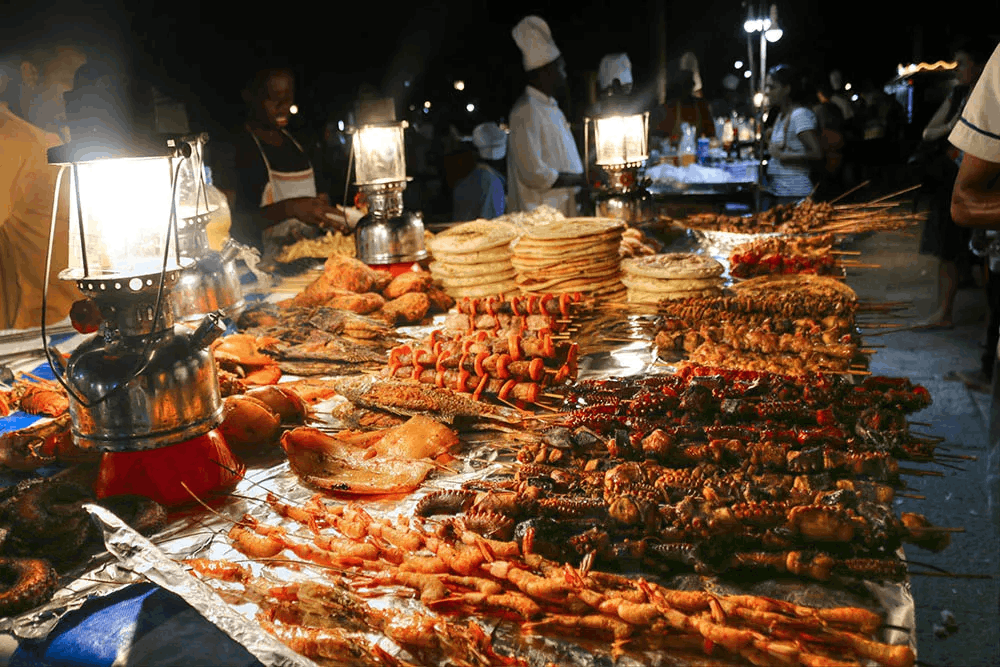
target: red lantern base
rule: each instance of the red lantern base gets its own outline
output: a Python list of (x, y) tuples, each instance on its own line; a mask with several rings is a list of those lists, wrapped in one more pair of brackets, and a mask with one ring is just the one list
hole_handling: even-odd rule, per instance
[(390, 272), (395, 277), (408, 272), (415, 271), (420, 271), (424, 269), (419, 263), (407, 262), (402, 263), (386, 264), (369, 264), (368, 266), (374, 270), (385, 270)]
[(218, 491), (232, 488), (242, 477), (246, 467), (232, 452), (220, 433), (214, 429), (204, 435), (173, 445), (151, 450), (132, 452), (108, 452), (103, 455), (95, 487), (96, 497), (101, 498), (114, 495), (133, 494), (147, 497), (165, 506), (174, 506), (195, 501), (192, 493), (200, 499)]

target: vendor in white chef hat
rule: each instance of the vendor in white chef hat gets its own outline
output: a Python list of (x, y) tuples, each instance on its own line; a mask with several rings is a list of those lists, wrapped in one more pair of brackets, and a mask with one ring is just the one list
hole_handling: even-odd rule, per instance
[(545, 21), (537, 16), (527, 16), (513, 28), (512, 35), (521, 52), (529, 84), (511, 110), (508, 161), (509, 208), (513, 211), (530, 211), (543, 204), (554, 207), (568, 217), (577, 216), (576, 194), (585, 183), (582, 160), (565, 116), (558, 106), (555, 95), (566, 83), (565, 63)]
[(598, 95), (603, 97), (609, 95), (627, 95), (631, 93), (633, 85), (632, 68), (630, 60), (627, 53), (606, 54), (602, 59), (598, 69)]
[(453, 215), (456, 222), (478, 219), (493, 219), (505, 213), (505, 191), (506, 181), (499, 171), (507, 151), (507, 133), (495, 123), (490, 122), (478, 125), (473, 129), (472, 140), (479, 154), (479, 160), (471, 173), (456, 184), (453, 193)]
[(604, 56), (600, 62), (597, 73), (597, 99), (588, 111), (586, 115), (592, 118), (608, 115), (622, 114), (627, 115), (640, 112), (638, 101), (631, 98), (633, 83), (631, 63), (627, 53), (615, 53)]

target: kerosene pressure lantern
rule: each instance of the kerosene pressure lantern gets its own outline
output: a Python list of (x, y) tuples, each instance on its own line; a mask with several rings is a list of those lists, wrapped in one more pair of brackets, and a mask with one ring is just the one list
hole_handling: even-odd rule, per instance
[(360, 220), (355, 230), (357, 258), (369, 265), (388, 269), (396, 273), (409, 270), (413, 264), (428, 258), (424, 240), (424, 226), (421, 212), (404, 212), (403, 193), (410, 178), (406, 176), (404, 133), (407, 123), (403, 121), (361, 125), (353, 130), (353, 158), (355, 166), (355, 184), (368, 200), (368, 214)]
[(178, 245), (180, 254), (193, 260), (193, 265), (183, 270), (173, 292), (173, 306), (176, 319), (184, 321), (196, 320), (210, 312), (221, 311), (230, 319), (237, 318), (245, 304), (236, 263), (238, 259), (243, 259), (251, 266), (255, 251), (228, 238), (220, 251), (213, 250), (209, 243), (207, 228), (221, 214), (227, 215), (225, 201), (215, 201), (205, 179), (204, 150), (209, 135), (202, 133), (180, 139), (178, 142), (188, 144), (191, 156), (181, 162), (178, 183)]
[[(596, 164), (605, 172), (607, 179), (595, 192), (596, 216), (620, 219), (628, 223), (638, 223), (648, 221), (654, 217), (652, 197), (645, 188), (640, 173), (648, 157), (648, 112), (637, 114), (617, 113), (612, 103), (608, 112), (598, 117), (585, 119), (585, 137), (589, 142), (589, 124), (593, 123)], [(585, 147), (585, 163), (589, 169), (589, 148)]]
[(219, 313), (208, 314), (195, 330), (174, 323), (173, 291), (183, 271), (195, 265), (192, 259), (181, 254), (178, 241), (176, 189), (180, 165), (190, 157), (190, 145), (169, 141), (159, 144), (153, 141), (110, 146), (106, 136), (79, 139), (49, 151), (49, 163), (65, 166), (69, 181), (69, 266), (59, 274), (61, 279), (75, 281), (78, 289), (98, 307), (102, 320), (98, 333), (78, 346), (62, 369), (54, 369), (69, 393), (74, 440), (79, 448), (107, 451), (130, 451), (158, 448), (204, 435), (221, 421), (221, 400), (215, 364), (208, 345), (225, 330)]
[(208, 346), (225, 331), (221, 312), (208, 313), (197, 327), (175, 324), (172, 294), (182, 272), (195, 264), (180, 250), (178, 224), (178, 174), (193, 152), (187, 143), (155, 138), (140, 117), (142, 95), (114, 70), (100, 63), (89, 64), (76, 73), (75, 88), (64, 95), (71, 142), (48, 151), (49, 164), (60, 165), (46, 265), (48, 271), (58, 223), (67, 216), (59, 217), (60, 181), (68, 179), (68, 264), (59, 277), (73, 282), (87, 298), (77, 304), (86, 317), (70, 317), (80, 329), (98, 331), (76, 348), (65, 362), (45, 347), (50, 366), (68, 394), (73, 438), (78, 449), (103, 452), (95, 490), (98, 497), (127, 493), (140, 494), (169, 505), (192, 501), (191, 494), (204, 494), (234, 485), (243, 469), (215, 427), (222, 421), (222, 405), (215, 361)]

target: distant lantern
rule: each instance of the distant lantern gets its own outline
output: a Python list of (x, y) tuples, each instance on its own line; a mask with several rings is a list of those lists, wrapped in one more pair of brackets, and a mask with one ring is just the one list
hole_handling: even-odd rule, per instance
[(293, 115), (297, 114), (299, 110), (297, 106), (298, 105), (291, 105), (289, 109), (289, 110), (292, 115)]
[(462, 91), (465, 89), (465, 85), (464, 81), (460, 80), (456, 80), (453, 85), (455, 90)]
[(594, 119), (595, 133), (596, 163), (603, 166), (622, 165), (644, 161), (648, 158), (647, 147), (648, 121), (648, 113), (625, 116), (612, 116)]

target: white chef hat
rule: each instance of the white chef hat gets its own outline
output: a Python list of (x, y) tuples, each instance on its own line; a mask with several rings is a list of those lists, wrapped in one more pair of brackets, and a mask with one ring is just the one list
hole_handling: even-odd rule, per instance
[(693, 52), (688, 51), (681, 56), (680, 69), (690, 71), (693, 76), (693, 87), (692, 92), (697, 92), (702, 90), (702, 81), (698, 64), (697, 58)]
[(490, 122), (477, 125), (474, 129), (472, 135), (473, 142), (479, 152), (481, 157), (486, 160), (500, 160), (505, 156), (507, 147), (507, 135), (496, 123)]
[(529, 15), (521, 20), (512, 30), (513, 39), (522, 53), (524, 70), (530, 71), (549, 64), (558, 59), (561, 53), (552, 38), (551, 31), (545, 20), (537, 16)]
[(616, 78), (623, 86), (633, 82), (632, 76), (630, 59), (626, 53), (607, 54), (601, 60), (598, 71), (598, 89), (603, 90), (611, 87)]

